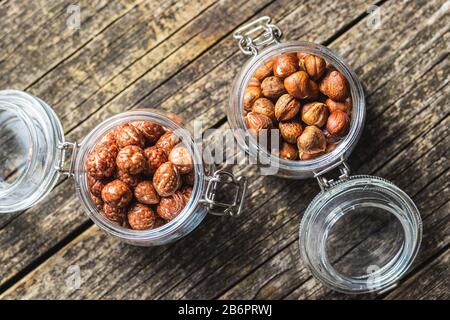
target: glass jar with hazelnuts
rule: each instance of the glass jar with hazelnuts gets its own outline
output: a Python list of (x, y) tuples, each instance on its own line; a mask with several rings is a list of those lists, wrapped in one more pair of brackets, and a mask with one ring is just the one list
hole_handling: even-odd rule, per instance
[[(48, 104), (28, 93), (12, 90), (0, 91), (0, 131), (5, 147), (0, 155), (1, 168), (0, 175), (0, 213), (18, 212), (31, 207), (43, 199), (63, 176), (73, 179), (81, 206), (94, 223), (107, 233), (131, 244), (147, 246), (167, 244), (186, 235), (199, 225), (208, 212), (217, 215), (240, 215), (247, 183), (245, 177), (236, 177), (230, 173), (215, 169), (213, 160), (200, 150), (191, 133), (176, 115), (149, 109), (124, 112), (109, 118), (98, 125), (87, 134), (81, 143), (65, 141), (63, 128), (57, 116)], [(230, 201), (219, 200), (217, 196), (224, 187), (234, 198)]]
[[(242, 53), (251, 57), (237, 76), (232, 86), (229, 106), (227, 110), (228, 121), (240, 148), (253, 159), (264, 159), (260, 166), (274, 168), (277, 176), (294, 179), (316, 178), (321, 189), (304, 213), (299, 232), (300, 255), (315, 277), (332, 289), (346, 293), (381, 292), (393, 287), (398, 280), (406, 274), (418, 251), (421, 242), (422, 226), (419, 211), (408, 195), (390, 182), (378, 177), (350, 175), (350, 169), (346, 161), (360, 138), (363, 130), (366, 104), (362, 85), (350, 67), (334, 52), (319, 44), (302, 41), (280, 42), (281, 30), (267, 17), (262, 17), (237, 29), (234, 34)], [(344, 259), (336, 253), (338, 249), (347, 247), (349, 242), (338, 245), (337, 240), (350, 232), (360, 235), (367, 229), (361, 218), (381, 226), (377, 233), (365, 236), (359, 243), (375, 243), (374, 247), (354, 254), (347, 254)], [(336, 180), (325, 177), (333, 170), (340, 172)]]

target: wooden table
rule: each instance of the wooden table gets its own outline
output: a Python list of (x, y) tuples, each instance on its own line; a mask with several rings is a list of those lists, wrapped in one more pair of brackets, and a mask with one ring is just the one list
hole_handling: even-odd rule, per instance
[[(135, 108), (154, 107), (179, 113), (187, 122), (197, 117), (212, 128), (227, 129), (225, 113), (231, 82), (247, 58), (239, 52), (231, 33), (242, 23), (269, 14), (284, 32), (284, 39), (313, 41), (327, 45), (342, 56), (354, 69), (364, 86), (367, 99), (367, 119), (363, 136), (349, 160), (354, 173), (378, 175), (392, 181), (409, 194), (420, 209), (424, 229), (423, 244), (411, 271), (394, 290), (375, 297), (390, 299), (425, 299), (450, 298), (449, 267), (450, 206), (449, 135), (450, 87), (449, 82), (450, 4), (447, 0), (378, 1), (381, 24), (377, 24), (370, 1), (239, 0), (235, 1), (181, 0), (81, 0), (76, 2), (80, 10), (80, 29), (76, 29), (76, 11), (69, 0), (43, 1), (2, 0), (0, 4), (0, 64), (1, 68), (0, 87), (25, 90), (47, 101), (60, 117), (68, 141), (79, 141), (99, 122), (116, 113)], [(234, 219), (209, 216), (196, 230), (182, 240), (168, 246), (143, 248), (129, 246), (102, 233), (84, 214), (75, 195), (72, 181), (63, 178), (47, 198), (28, 211), (0, 216), (0, 297), (9, 299), (52, 298), (73, 299), (93, 298), (130, 299), (231, 299), (235, 298), (284, 299), (324, 299), (375, 298), (373, 295), (351, 296), (333, 292), (316, 281), (299, 258), (298, 245), (298, 229), (304, 210), (319, 189), (315, 180), (290, 181), (272, 177), (262, 177), (255, 166), (238, 167), (234, 170), (250, 177), (250, 191), (242, 217)], [(76, 271), (80, 271), (80, 287), (68, 285)]]

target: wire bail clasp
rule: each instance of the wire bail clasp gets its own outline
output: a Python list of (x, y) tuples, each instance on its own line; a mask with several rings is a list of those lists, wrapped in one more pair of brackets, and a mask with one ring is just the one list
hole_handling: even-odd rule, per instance
[[(60, 151), (60, 156), (58, 164), (56, 166), (56, 170), (60, 173), (69, 177), (72, 177), (74, 174), (74, 161), (77, 154), (77, 152), (79, 148), (79, 144), (76, 142), (62, 142), (58, 143), (57, 147)], [(71, 154), (70, 164), (68, 169), (65, 168), (65, 163), (67, 154), (68, 153), (66, 152), (71, 149), (72, 151), (72, 156)]]
[[(242, 210), (247, 189), (247, 181), (246, 177), (242, 176), (237, 177), (231, 173), (223, 170), (219, 170), (214, 172), (213, 176), (207, 178), (207, 184), (204, 199), (200, 200), (203, 203), (207, 204), (209, 208), (209, 213), (222, 216), (222, 215), (239, 216)], [(235, 193), (231, 202), (223, 202), (216, 200), (219, 185), (232, 185), (235, 189)]]
[(318, 181), (319, 185), (322, 191), (326, 191), (331, 185), (335, 180), (333, 179), (328, 179), (323, 175), (326, 173), (338, 167), (340, 174), (338, 178), (340, 180), (345, 180), (349, 178), (350, 177), (350, 173), (351, 171), (343, 156), (339, 161), (332, 165), (319, 172), (315, 173), (314, 172), (314, 176)]
[(238, 40), (238, 44), (241, 51), (246, 55), (252, 55), (257, 56), (259, 48), (267, 45), (273, 43), (278, 43), (282, 35), (281, 29), (277, 26), (271, 23), (271, 17), (267, 16), (263, 16), (253, 21), (238, 28), (233, 34), (234, 39)]

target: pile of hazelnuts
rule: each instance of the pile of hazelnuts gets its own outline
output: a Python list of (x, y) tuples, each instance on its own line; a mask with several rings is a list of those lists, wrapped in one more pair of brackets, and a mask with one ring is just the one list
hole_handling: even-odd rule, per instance
[(243, 105), (246, 126), (252, 134), (258, 136), (278, 128), (280, 139), (279, 149), (270, 151), (281, 158), (289, 160), (309, 160), (330, 152), (335, 149), (338, 142), (349, 132), (352, 108), (352, 101), (348, 82), (344, 75), (321, 57), (301, 52), (281, 54), (265, 62), (255, 71), (246, 88), (243, 99)]
[(183, 209), (190, 199), (195, 178), (193, 161), (190, 153), (174, 132), (165, 128), (158, 123), (147, 121), (137, 121), (124, 124), (114, 128), (101, 138), (87, 158), (86, 166), (87, 172), (87, 180), (93, 202), (104, 217), (123, 227), (136, 230), (145, 230), (157, 228), (174, 219)]

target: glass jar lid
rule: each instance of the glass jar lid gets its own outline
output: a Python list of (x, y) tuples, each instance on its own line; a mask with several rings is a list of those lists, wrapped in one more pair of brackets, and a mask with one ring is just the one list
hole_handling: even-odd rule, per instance
[(306, 210), (300, 227), (299, 236), (301, 257), (316, 278), (332, 289), (347, 293), (378, 292), (388, 290), (405, 274), (415, 258), (421, 241), (422, 225), (419, 211), (406, 193), (387, 180), (372, 176), (352, 176), (347, 179), (342, 179), (332, 183), (314, 198)]
[(13, 90), (1, 90), (0, 95), (0, 138), (2, 146), (0, 153), (0, 213), (20, 211), (30, 207), (43, 198), (55, 185), (59, 176), (57, 168), (61, 158), (61, 153), (59, 146), (64, 142), (64, 133), (60, 122), (53, 110), (45, 103), (39, 99), (25, 92)]

